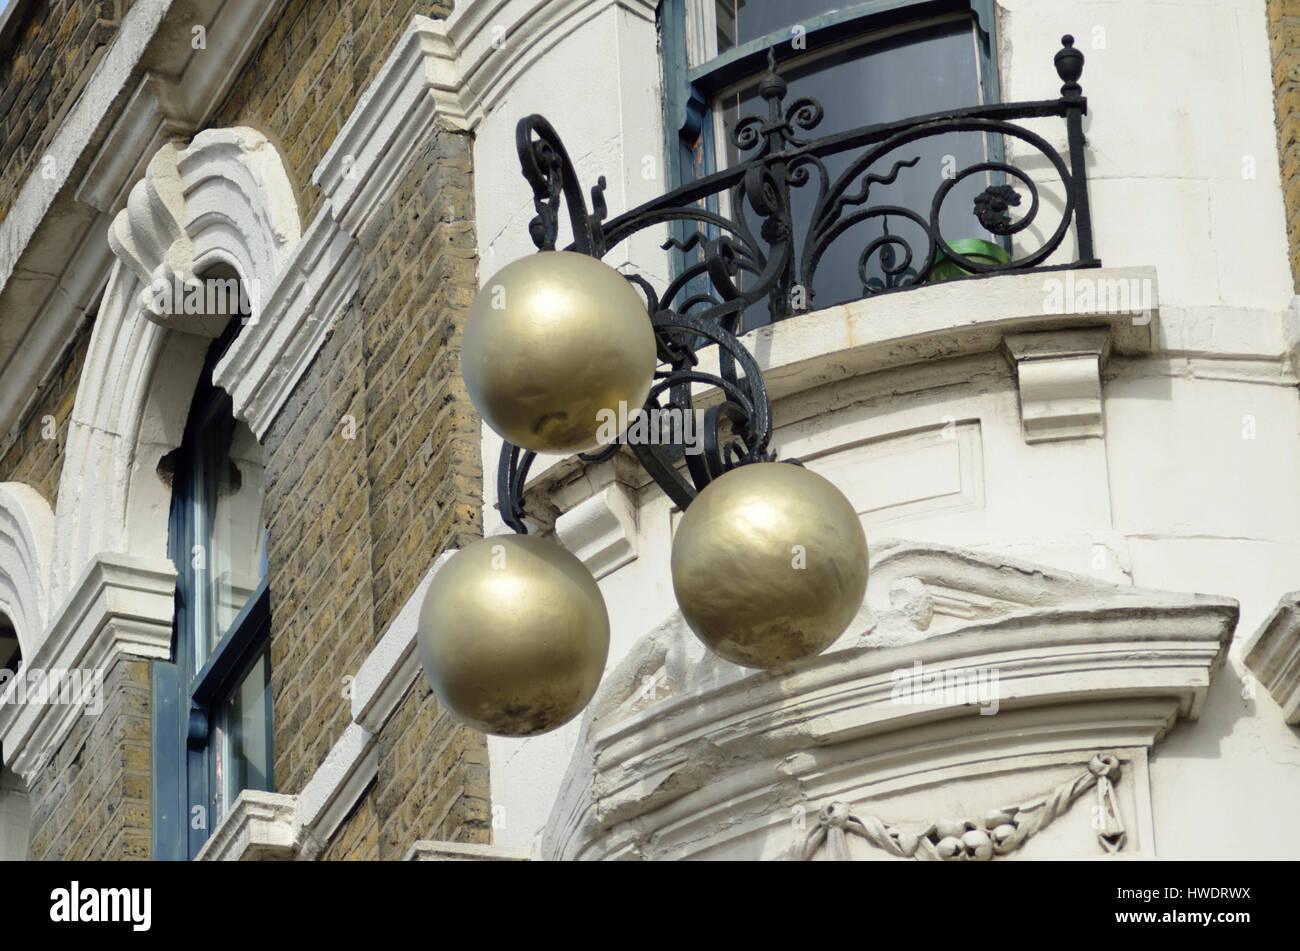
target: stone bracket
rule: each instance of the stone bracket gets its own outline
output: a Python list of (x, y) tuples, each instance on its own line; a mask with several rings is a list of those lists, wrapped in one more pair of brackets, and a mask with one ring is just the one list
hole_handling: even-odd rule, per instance
[(1253, 637), (1245, 650), (1245, 665), (1258, 677), (1261, 684), (1281, 707), (1285, 722), (1293, 726), (1300, 726), (1300, 592), (1292, 592), (1283, 596), (1276, 608)]
[(636, 559), (636, 503), (629, 491), (618, 483), (613, 483), (556, 520), (556, 533), (563, 545), (577, 556), (598, 580)]
[(1111, 333), (1101, 328), (1006, 335), (1003, 341), (1004, 348), (1016, 369), (1019, 389), (1022, 430), (1025, 442), (1032, 443), (1104, 436), (1102, 408), (1101, 372), (1110, 353)]

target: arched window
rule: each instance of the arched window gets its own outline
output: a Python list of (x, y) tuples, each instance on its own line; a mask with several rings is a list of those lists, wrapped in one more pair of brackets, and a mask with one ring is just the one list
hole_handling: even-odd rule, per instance
[(178, 859), (192, 858), (243, 789), (273, 789), (269, 642), (270, 620), (264, 515), (264, 477), (260, 446), (247, 426), (233, 417), (230, 396), (212, 384), (212, 371), (243, 323), (235, 317), (225, 333), (211, 345), (191, 407), (182, 445), (164, 459), (163, 472), (173, 482), (168, 544), (177, 572), (174, 661), (156, 674), (155, 857)]

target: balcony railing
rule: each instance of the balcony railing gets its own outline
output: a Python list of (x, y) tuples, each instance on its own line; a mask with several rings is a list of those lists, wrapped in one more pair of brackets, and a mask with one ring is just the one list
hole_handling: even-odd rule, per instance
[[(604, 177), (591, 191), (591, 211), (565, 148), (550, 123), (538, 114), (520, 120), (516, 147), (538, 211), (529, 228), (538, 250), (555, 250), (563, 202), (575, 237), (568, 249), (599, 258), (643, 230), (668, 226), (672, 235), (663, 248), (676, 248), (685, 260), (661, 294), (640, 275), (625, 275), (644, 293), (664, 364), (646, 407), (655, 407), (666, 393), (671, 406), (690, 408), (693, 384), (717, 386), (725, 400), (708, 411), (705, 453), (685, 456), (690, 481), (678, 471), (681, 447), (632, 446), (648, 473), (684, 508), (710, 480), (736, 465), (768, 457), (771, 421), (766, 389), (757, 364), (738, 339), (747, 312), (764, 301), (774, 321), (814, 308), (818, 271), (829, 249), (860, 225), (880, 218), (884, 230), (865, 245), (857, 261), (863, 296), (916, 286), (936, 279), (936, 262), (951, 262), (948, 271), (975, 277), (1028, 270), (1096, 267), (1085, 165), (1082, 121), (1088, 107), (1079, 82), (1085, 58), (1067, 34), (1054, 60), (1063, 85), (1057, 99), (976, 106), (864, 127), (815, 139), (801, 137), (822, 123), (823, 106), (809, 97), (786, 103), (788, 88), (772, 61), (757, 89), (769, 112), (741, 119), (730, 132), (733, 147), (748, 158), (607, 221)], [(900, 204), (873, 202), (873, 189), (886, 189), (920, 161), (907, 148), (923, 140), (954, 133), (976, 133), (1000, 142), (1019, 141), (1016, 161), (979, 161), (941, 178), (926, 215)], [(1033, 229), (1045, 201), (1031, 168), (1053, 175), (1060, 204), (1060, 224), (1034, 248), (1001, 262), (961, 253), (940, 230), (946, 200), (963, 180), (982, 174), (988, 185), (974, 197), (972, 213), (984, 230), (1005, 240)], [(507, 444), (502, 453), (498, 490), (506, 523), (523, 531), (522, 489), (533, 456)], [(1065, 119), (1069, 161), (1041, 135), (1018, 122), (1053, 117)], [(719, 345), (719, 375), (695, 370), (700, 347)], [(1074, 227), (1076, 260), (1046, 265)], [(811, 214), (794, 215), (793, 195), (812, 193)], [(910, 222), (914, 240), (889, 229), (890, 221)], [(832, 176), (827, 159), (848, 165)], [(610, 449), (589, 459), (608, 458), (619, 446)]]

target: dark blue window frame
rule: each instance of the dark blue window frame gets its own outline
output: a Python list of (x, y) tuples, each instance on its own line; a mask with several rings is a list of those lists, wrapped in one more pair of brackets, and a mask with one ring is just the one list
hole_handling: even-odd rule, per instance
[[(177, 571), (171, 662), (155, 662), (153, 672), (153, 855), (156, 860), (191, 860), (206, 841), (218, 817), (214, 814), (218, 787), (215, 765), (216, 724), (221, 703), (261, 659), (269, 676), (270, 603), (265, 560), (261, 567), (262, 580), (200, 669), (195, 673), (194, 614), (197, 585), (191, 554), (198, 541), (193, 517), (194, 501), (190, 493), (193, 451), (201, 431), (232, 416), (231, 398), (212, 383), (212, 371), (241, 326), (236, 318), (227, 332), (210, 347), (190, 411), (181, 448), (174, 454), (173, 491), (169, 526), (169, 554)], [(265, 744), (268, 753), (273, 750), (271, 704), (267, 703)], [(268, 786), (273, 790), (272, 756), (267, 764)], [(202, 806), (202, 823), (194, 822), (196, 806)]]

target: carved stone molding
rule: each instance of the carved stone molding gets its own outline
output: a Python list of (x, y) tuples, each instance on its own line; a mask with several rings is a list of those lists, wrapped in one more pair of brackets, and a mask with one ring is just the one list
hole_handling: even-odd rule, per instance
[[(800, 315), (750, 331), (741, 339), (760, 364), (774, 403), (827, 386), (907, 367), (981, 354), (1007, 353), (1004, 341), (1025, 339), (1024, 362), (1043, 361), (1026, 372), (1031, 420), (1027, 441), (1100, 434), (1102, 353), (1144, 357), (1158, 350), (1158, 313), (1136, 315), (1093, 309), (1046, 313), (1042, 274), (1005, 274), (982, 279), (923, 285), (901, 294), (881, 295)], [(575, 457), (543, 456), (534, 461), (526, 491), (530, 505), (539, 511), (565, 487), (587, 477), (598, 487), (597, 472), (608, 463), (584, 463)], [(1096, 269), (1085, 272), (1099, 284), (1156, 286), (1154, 267)], [(710, 348), (700, 354), (700, 372), (718, 374), (717, 355)], [(638, 490), (651, 481), (631, 467), (618, 478)], [(567, 491), (559, 510), (566, 512), (586, 497)], [(1064, 400), (1082, 400), (1077, 409), (1052, 404), (1058, 386)], [(719, 397), (716, 390), (704, 389), (696, 405), (705, 406)], [(959, 428), (957, 435), (962, 444), (973, 434)], [(964, 484), (957, 494), (965, 497), (971, 487)], [(1067, 362), (1054, 366), (1049, 362), (1058, 358)]]
[(313, 173), (312, 181), (329, 199), (329, 214), (354, 237), (402, 172), (415, 150), (438, 121), (458, 130), (468, 127), (462, 99), (457, 54), (448, 36), (445, 22), (416, 15), (409, 24), (372, 83), (368, 87)]
[[(1152, 855), (1146, 755), (1180, 718), (1197, 718), (1238, 616), (1232, 600), (1119, 586), (991, 554), (906, 543), (884, 543), (875, 547), (865, 606), (852, 627), (827, 654), (776, 671), (746, 671), (706, 653), (678, 615), (647, 636), (607, 675), (582, 724), (579, 746), (543, 837), (543, 858), (782, 858), (804, 835), (791, 827), (791, 812), (827, 802), (872, 802), (870, 813), (895, 817), (901, 828), (919, 824), (931, 810), (952, 814), (940, 795), (965, 784), (961, 802), (1031, 802), (1043, 790), (1077, 778), (1098, 750), (1113, 750), (1134, 780), (1122, 787), (1135, 853)], [(1087, 855), (1087, 844), (1058, 817), (1052, 835), (1076, 834), (1068, 854)], [(1066, 847), (1049, 837), (1035, 852)]]
[(1007, 335), (1003, 343), (1016, 367), (1019, 387), (1022, 428), (1025, 441), (1029, 443), (1103, 436), (1102, 395), (1100, 374), (1109, 355), (1111, 336), (1109, 331), (1102, 329)]
[(246, 326), (214, 369), (214, 382), (231, 394), (234, 416), (245, 421), (260, 441), (265, 434), (357, 289), (361, 260), (360, 248), (327, 214), (318, 217), (289, 256), (254, 321)]
[(166, 328), (208, 337), (218, 336), (229, 318), (189, 314), (176, 305), (176, 293), (196, 281), (196, 272), (207, 259), (235, 266), (255, 301), (264, 282), (269, 288), (301, 234), (293, 188), (275, 147), (257, 130), (240, 128), (205, 130), (186, 146), (174, 141), (164, 144), (148, 163), (144, 178), (132, 188), (126, 207), (115, 218), (108, 237), (112, 251), (144, 284), (139, 300), (148, 317)]
[(291, 859), (296, 851), (294, 817), (298, 796), (250, 790), (243, 790), (228, 813), (196, 856), (196, 861), (250, 861)]
[(492, 3), (458, 3), (445, 23), (439, 22), (458, 58), (460, 108), (472, 129), (502, 100), (537, 59), (555, 55), (556, 48), (584, 25), (614, 9), (627, 16), (640, 18), (652, 25), (656, 22), (657, 0), (500, 0)]
[(799, 851), (798, 858), (809, 861), (824, 849), (831, 860), (848, 860), (849, 854), (845, 837), (853, 834), (894, 856), (929, 861), (985, 861), (1017, 851), (1028, 839), (1068, 810), (1083, 794), (1096, 787), (1098, 793), (1097, 816), (1102, 820), (1097, 838), (1104, 853), (1121, 852), (1127, 837), (1113, 791), (1121, 772), (1120, 759), (1113, 754), (1097, 754), (1079, 775), (1060, 784), (1047, 794), (1024, 803), (994, 809), (979, 820), (939, 820), (914, 833), (893, 827), (874, 817), (857, 818), (843, 802), (832, 802), (819, 811), (817, 825), (809, 832)]
[(1300, 726), (1300, 592), (1292, 592), (1283, 596), (1270, 616), (1254, 635), (1245, 650), (1245, 663), (1282, 709), (1285, 722), (1293, 726)]
[[(170, 655), (176, 572), (169, 561), (153, 562), (133, 556), (104, 554), (93, 560), (75, 585), (39, 647), (32, 656), (24, 655), (24, 669), (46, 671), (98, 671), (105, 674), (119, 656), (166, 660)], [(80, 703), (9, 703), (0, 698), (0, 744), (7, 764), (29, 783), (54, 752), (78, 716), (87, 714)], [(7, 696), (12, 696), (17, 685), (16, 680)]]
[(23, 657), (33, 657), (45, 634), (48, 615), (48, 577), (53, 537), (53, 514), (47, 502), (36, 490), (22, 483), (0, 483), (0, 608), (13, 623)]

